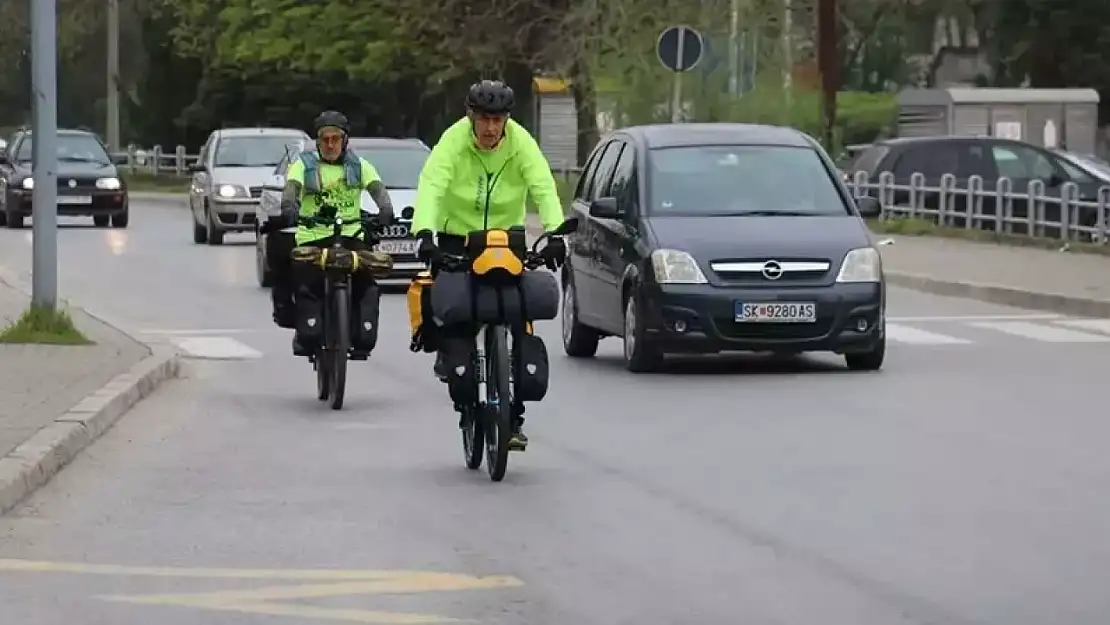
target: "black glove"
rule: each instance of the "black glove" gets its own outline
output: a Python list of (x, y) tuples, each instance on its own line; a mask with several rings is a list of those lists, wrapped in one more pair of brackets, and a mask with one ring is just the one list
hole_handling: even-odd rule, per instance
[(432, 232), (428, 230), (424, 230), (416, 234), (420, 242), (418, 247), (417, 254), (418, 258), (423, 262), (430, 263), (434, 261), (439, 255), (439, 251), (434, 241), (434, 236)]
[(566, 244), (562, 237), (550, 237), (547, 241), (542, 253), (548, 267), (554, 269), (561, 265), (565, 262), (567, 251)]

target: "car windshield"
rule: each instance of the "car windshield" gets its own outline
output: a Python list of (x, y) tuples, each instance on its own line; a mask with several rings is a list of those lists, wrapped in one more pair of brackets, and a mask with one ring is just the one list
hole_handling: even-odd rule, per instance
[(1081, 165), (1098, 173), (1110, 176), (1110, 163), (1096, 156), (1090, 155), (1083, 155), (1072, 153), (1065, 153), (1072, 159)]
[(371, 163), (379, 173), (386, 187), (390, 189), (417, 189), (420, 173), (430, 152), (422, 147), (403, 147), (352, 145), (353, 151)]
[[(58, 134), (56, 155), (59, 162), (84, 162), (105, 165), (111, 164), (111, 159), (104, 147), (95, 136), (86, 134)], [(20, 144), (15, 158), (17, 162), (31, 162), (33, 154), (33, 139), (28, 135)]]
[(275, 167), (286, 152), (286, 146), (292, 143), (296, 143), (304, 138), (285, 135), (260, 135), (258, 136), (239, 136), (225, 137), (220, 140), (216, 148), (214, 166), (219, 167)]
[(649, 160), (651, 211), (653, 215), (696, 216), (783, 215), (845, 215), (848, 210), (828, 170), (817, 152), (807, 147), (769, 146), (737, 146), (699, 146), (653, 149)]

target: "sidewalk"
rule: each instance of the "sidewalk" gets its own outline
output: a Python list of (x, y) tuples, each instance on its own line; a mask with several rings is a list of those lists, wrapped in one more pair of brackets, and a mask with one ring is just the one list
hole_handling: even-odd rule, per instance
[(943, 295), (972, 298), (999, 304), (1081, 316), (1110, 317), (1110, 256), (983, 243), (936, 237), (875, 234), (875, 241), (893, 240), (893, 245), (879, 245), (886, 275), (890, 284)]
[[(162, 353), (154, 354), (150, 348), (78, 309), (69, 309), (75, 324), (96, 345), (78, 346), (17, 345), (0, 344), (0, 515), (5, 512), (64, 466), (78, 451), (91, 442), (159, 382), (176, 374), (176, 357)], [(5, 327), (20, 316), (29, 304), (29, 298), (21, 285), (14, 286), (0, 276), (0, 325)]]

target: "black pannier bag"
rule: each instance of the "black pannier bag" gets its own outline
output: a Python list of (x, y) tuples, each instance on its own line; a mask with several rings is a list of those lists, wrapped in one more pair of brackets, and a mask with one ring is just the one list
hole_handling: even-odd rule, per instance
[(377, 342), (380, 305), (380, 288), (374, 284), (369, 284), (366, 289), (360, 301), (354, 310), (355, 314), (352, 318), (353, 324), (352, 333), (353, 343), (356, 348), (372, 351), (375, 347)]
[(549, 383), (549, 365), (546, 347), (542, 339), (537, 335), (520, 333), (516, 337), (516, 342), (514, 350), (514, 378), (517, 384), (515, 399), (526, 402), (537, 402), (542, 400), (546, 394)]

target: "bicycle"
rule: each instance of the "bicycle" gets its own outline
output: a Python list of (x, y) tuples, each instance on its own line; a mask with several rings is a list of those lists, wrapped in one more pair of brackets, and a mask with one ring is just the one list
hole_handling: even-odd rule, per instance
[[(495, 482), (501, 482), (506, 474), (512, 434), (514, 380), (519, 379), (513, 372), (514, 367), (510, 355), (516, 353), (516, 343), (510, 348), (509, 337), (520, 331), (522, 325), (532, 323), (526, 320), (521, 324), (504, 321), (498, 323), (478, 323), (472, 361), (476, 384), (475, 402), (456, 404), (462, 414), (461, 428), (465, 460), (468, 469), (479, 470), (483, 460), (483, 450), (490, 479)], [(525, 270), (534, 270), (546, 265), (555, 271), (566, 259), (552, 261), (536, 250), (538, 246), (552, 236), (562, 236), (574, 232), (578, 226), (578, 219), (571, 217), (552, 232), (541, 235), (524, 254), (524, 258), (519, 261), (521, 271), (495, 287), (502, 288), (512, 284), (512, 279), (519, 280)], [(430, 267), (434, 276), (440, 271), (474, 273), (475, 259), (467, 255), (455, 255), (441, 252)], [(499, 232), (508, 238), (508, 231), (492, 229), (473, 233), (468, 239), (476, 236), (480, 237)]]
[[(386, 276), (392, 268), (392, 258), (385, 254), (383, 259), (365, 259), (358, 253), (342, 245), (342, 229), (345, 223), (341, 217), (299, 216), (296, 223), (303, 226), (331, 225), (333, 229), (333, 244), (325, 248), (302, 246), (294, 248), (292, 255), (294, 261), (318, 266), (325, 273), (323, 305), (321, 312), (322, 338), (308, 358), (317, 374), (317, 391), (319, 401), (329, 401), (332, 410), (341, 410), (344, 401), (347, 366), (351, 350), (351, 317), (353, 310), (351, 299), (351, 275), (369, 267), (371, 280), (376, 272)], [(380, 239), (379, 233), (371, 230), (364, 220), (364, 238), (371, 249)], [(387, 266), (376, 270), (370, 260)]]

